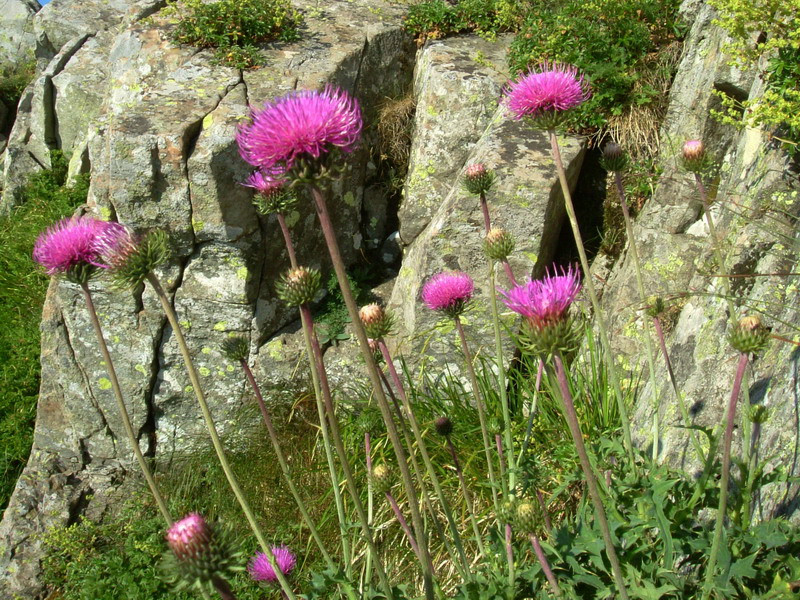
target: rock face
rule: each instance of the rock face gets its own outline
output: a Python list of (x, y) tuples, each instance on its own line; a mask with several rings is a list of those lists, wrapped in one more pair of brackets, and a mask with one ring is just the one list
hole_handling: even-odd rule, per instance
[[(662, 165), (664, 173), (654, 195), (637, 219), (634, 236), (639, 250), (646, 293), (665, 297), (668, 309), (663, 319), (668, 332), (667, 342), (679, 386), (695, 425), (712, 428), (722, 422), (735, 371), (736, 354), (725, 341), (733, 320), (747, 314), (757, 314), (780, 335), (797, 341), (798, 308), (794, 278), (786, 273), (797, 273), (798, 178), (796, 169), (761, 130), (734, 131), (711, 120), (707, 111), (720, 101), (711, 93), (714, 88), (744, 100), (760, 96), (762, 83), (753, 73), (736, 72), (727, 66), (722, 47), (726, 36), (710, 24), (714, 14), (705, 4), (699, 8), (672, 91), (669, 112), (662, 129)], [(792, 455), (796, 437), (796, 376), (798, 355), (795, 346), (772, 339), (767, 351), (751, 361), (747, 381), (751, 405), (766, 407), (770, 419), (762, 425), (756, 425), (754, 448), (771, 468), (779, 464), (793, 471)], [(644, 343), (646, 333), (631, 255), (628, 251), (614, 268), (602, 296), (615, 345), (625, 366), (641, 374), (644, 387), (635, 408), (635, 436), (643, 447), (652, 444), (651, 424), (654, 411)], [(657, 356), (657, 405), (662, 424), (661, 452), (672, 463), (692, 471), (698, 465), (687, 435), (662, 359)], [(693, 176), (679, 169), (680, 146), (686, 139), (703, 139), (719, 165), (718, 180), (710, 182), (711, 213), (719, 235), (724, 269), (714, 260), (713, 243)], [(760, 515), (791, 514), (797, 505), (784, 484), (763, 489)], [(747, 411), (746, 404), (739, 404), (739, 414)]]
[(36, 45), (36, 36), (34, 32), (33, 21), (34, 15), (41, 9), (41, 5), (35, 0), (3, 0), (0, 4), (0, 66), (17, 64), (33, 58)]

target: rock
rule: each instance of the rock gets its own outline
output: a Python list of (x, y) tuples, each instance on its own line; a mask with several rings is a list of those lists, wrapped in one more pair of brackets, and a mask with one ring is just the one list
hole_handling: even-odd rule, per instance
[(400, 223), (400, 236), (404, 245), (410, 245), (427, 225), (444, 199), (450, 192), (455, 176), (460, 173), (477, 142), (483, 134), (496, 111), (502, 85), (507, 81), (497, 73), (507, 71), (505, 61), (508, 39), (502, 38), (499, 42), (491, 43), (474, 36), (462, 36), (446, 40), (433, 42), (422, 50), (416, 66), (414, 87), (417, 107), (414, 124), (414, 132), (404, 193), (398, 216)]
[(0, 66), (20, 65), (33, 59), (36, 46), (36, 36), (34, 32), (33, 18), (42, 7), (37, 0), (1, 0), (0, 5), (0, 54)]

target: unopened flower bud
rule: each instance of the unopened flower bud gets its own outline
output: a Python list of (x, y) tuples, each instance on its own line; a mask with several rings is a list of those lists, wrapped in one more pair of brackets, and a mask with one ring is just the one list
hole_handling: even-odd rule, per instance
[(628, 157), (620, 145), (614, 142), (609, 142), (603, 148), (600, 162), (602, 167), (609, 172), (615, 172), (624, 171), (628, 165)]
[(221, 350), (228, 360), (235, 362), (238, 362), (246, 360), (249, 354), (249, 342), (247, 338), (243, 336), (233, 336), (224, 340), (221, 346)]
[(709, 165), (709, 160), (703, 142), (699, 140), (689, 140), (684, 143), (682, 150), (683, 165), (686, 170), (693, 173), (700, 173), (706, 169)]
[(537, 508), (529, 501), (525, 500), (516, 505), (514, 524), (522, 533), (531, 533), (535, 531), (537, 524)]
[(382, 307), (377, 302), (363, 306), (359, 311), (359, 316), (364, 327), (368, 337), (377, 340), (387, 337), (390, 333), (393, 325), (393, 317)]
[(320, 274), (317, 270), (304, 267), (289, 270), (276, 282), (276, 291), (279, 297), (289, 306), (299, 306), (312, 303), (320, 287)]
[(502, 523), (513, 523), (515, 519), (517, 500), (515, 496), (510, 495), (500, 503), (498, 514), (498, 520)]
[(763, 350), (769, 339), (769, 329), (763, 326), (759, 317), (755, 315), (743, 317), (730, 333), (728, 337), (729, 342), (734, 349), (744, 354), (757, 353)]
[(374, 488), (376, 493), (383, 494), (389, 491), (393, 484), (391, 470), (384, 464), (380, 464), (373, 467), (371, 475)]
[(484, 250), (486, 254), (490, 259), (500, 261), (505, 261), (515, 248), (515, 241), (513, 237), (508, 231), (498, 228), (492, 228), (486, 235), (484, 239)]
[(131, 289), (136, 288), (159, 266), (165, 263), (170, 255), (168, 234), (161, 230), (155, 230), (143, 236), (136, 235), (127, 228), (121, 225), (115, 227), (109, 227), (100, 237), (98, 244), (100, 252), (117, 287)]
[(749, 419), (752, 423), (757, 424), (761, 424), (765, 423), (768, 419), (769, 415), (769, 411), (766, 406), (762, 405), (751, 405), (749, 413)]
[(434, 421), (434, 427), (437, 433), (442, 436), (445, 437), (449, 436), (453, 430), (453, 424), (450, 418), (446, 416), (441, 416)]
[(663, 299), (660, 296), (652, 296), (648, 297), (647, 302), (645, 309), (646, 314), (652, 318), (656, 318), (663, 312), (665, 307)]
[(465, 170), (463, 180), (464, 187), (469, 193), (477, 195), (484, 194), (490, 190), (495, 180), (495, 175), (493, 171), (486, 168), (484, 164), (480, 163), (476, 163), (468, 166)]

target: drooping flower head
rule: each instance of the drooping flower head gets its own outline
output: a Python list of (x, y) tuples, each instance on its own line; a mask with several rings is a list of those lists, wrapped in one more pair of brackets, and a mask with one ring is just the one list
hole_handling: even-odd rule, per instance
[(246, 162), (269, 172), (275, 168), (296, 171), (297, 163), (301, 161), (300, 170), (305, 171), (314, 165), (319, 169), (319, 159), (334, 149), (347, 153), (353, 150), (360, 139), (362, 120), (358, 102), (345, 91), (329, 85), (322, 91), (305, 90), (291, 93), (264, 104), (263, 108), (251, 110), (251, 120), (239, 128), (236, 137), (241, 155)]
[(467, 303), (471, 299), (474, 289), (474, 282), (468, 274), (458, 271), (439, 273), (431, 277), (423, 287), (421, 297), (424, 303), (429, 309), (443, 312), (449, 316), (455, 317), (461, 314), (465, 308)]
[(102, 261), (98, 247), (98, 236), (110, 225), (106, 222), (87, 216), (65, 218), (41, 234), (34, 245), (33, 258), (44, 267), (48, 275), (63, 275), (75, 283), (85, 283), (96, 271), (98, 267), (102, 268), (106, 266)]
[(590, 96), (589, 86), (575, 66), (544, 62), (533, 68), (529, 72), (518, 79), (509, 83), (505, 91), (507, 108), (513, 117), (518, 120), (524, 117), (547, 129), (553, 128), (560, 122), (564, 112), (576, 107), (586, 101)]
[[(278, 581), (277, 575), (266, 554), (262, 552), (258, 552), (250, 561), (247, 568), (248, 572), (253, 580), (274, 583)], [(288, 575), (294, 568), (296, 564), (296, 556), (285, 546), (275, 546), (270, 549), (276, 565), (283, 575)]]
[(260, 213), (266, 215), (278, 212), (285, 213), (293, 208), (297, 198), (295, 193), (289, 189), (289, 182), (286, 178), (284, 173), (280, 171), (266, 172), (262, 170), (257, 170), (251, 174), (242, 185), (252, 188), (257, 192), (253, 202)]
[(138, 235), (124, 225), (117, 223), (108, 223), (106, 228), (98, 235), (97, 242), (98, 250), (102, 258), (117, 286), (123, 288), (134, 288), (141, 284), (157, 267), (163, 264), (169, 259), (170, 253), (169, 242), (167, 234), (159, 229), (144, 235)]
[(509, 309), (523, 316), (525, 320), (523, 329), (526, 337), (529, 338), (530, 346), (538, 352), (549, 352), (565, 348), (571, 340), (572, 330), (571, 322), (568, 316), (568, 309), (581, 290), (579, 272), (571, 266), (564, 270), (553, 269), (553, 274), (548, 274), (540, 280), (530, 280), (507, 291), (500, 290), (502, 300)]

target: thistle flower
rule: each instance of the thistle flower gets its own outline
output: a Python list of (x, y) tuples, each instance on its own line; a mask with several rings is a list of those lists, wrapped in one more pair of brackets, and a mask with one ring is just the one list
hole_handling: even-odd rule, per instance
[(628, 165), (628, 157), (620, 145), (614, 142), (608, 142), (603, 148), (600, 162), (602, 167), (609, 172), (617, 172), (624, 171)]
[(575, 335), (571, 320), (568, 316), (568, 309), (579, 293), (581, 288), (578, 272), (571, 266), (559, 274), (555, 269), (553, 275), (547, 274), (543, 279), (531, 281), (507, 291), (500, 290), (504, 302), (509, 309), (525, 317), (523, 325), (523, 334), (529, 349), (536, 353), (551, 353), (570, 349), (575, 342)]
[(98, 237), (111, 224), (86, 216), (65, 218), (49, 228), (39, 236), (34, 246), (33, 259), (44, 267), (48, 275), (63, 275), (69, 280), (75, 283), (84, 284), (96, 273), (97, 268), (105, 268), (98, 246)]
[(294, 192), (289, 189), (289, 183), (280, 171), (275, 171), (271, 173), (259, 170), (252, 173), (242, 185), (253, 188), (256, 192), (253, 202), (260, 213), (266, 215), (279, 212), (284, 213), (292, 209), (296, 202), (297, 198)]
[(759, 317), (755, 315), (743, 317), (730, 333), (728, 337), (728, 340), (732, 347), (742, 354), (754, 354), (763, 350), (769, 340), (769, 329), (763, 325)]
[(469, 193), (477, 195), (484, 194), (490, 190), (495, 180), (495, 175), (494, 171), (490, 170), (482, 163), (475, 163), (468, 166), (465, 170), (462, 182), (464, 187)]
[(474, 291), (474, 282), (468, 274), (458, 271), (441, 272), (431, 277), (424, 286), (421, 295), (423, 302), (429, 309), (443, 312), (451, 317), (456, 317), (463, 312)]
[(505, 91), (507, 108), (514, 119), (528, 118), (535, 124), (547, 129), (551, 129), (558, 125), (566, 111), (580, 105), (590, 97), (590, 91), (587, 83), (576, 67), (564, 64), (543, 62), (516, 81), (510, 82)]
[(236, 136), (242, 158), (250, 164), (268, 171), (275, 169), (292, 170), (298, 161), (316, 161), (335, 148), (347, 154), (354, 149), (360, 138), (362, 121), (358, 102), (345, 91), (329, 85), (321, 92), (308, 90), (290, 93), (251, 111), (251, 121), (241, 126)]
[(296, 269), (289, 269), (276, 283), (276, 291), (279, 297), (289, 306), (299, 306), (310, 303), (313, 301), (320, 287), (320, 271), (304, 267), (299, 267)]
[(359, 317), (369, 338), (376, 340), (384, 338), (390, 334), (393, 324), (393, 319), (391, 315), (385, 311), (385, 309), (375, 302), (362, 307), (359, 311)]
[(700, 173), (704, 171), (708, 168), (710, 160), (706, 152), (703, 142), (699, 140), (688, 140), (683, 144), (682, 151), (682, 155), (683, 167), (688, 171), (694, 173)]
[(98, 237), (97, 245), (100, 253), (109, 271), (117, 286), (121, 288), (135, 288), (140, 284), (159, 266), (166, 262), (170, 255), (168, 235), (159, 229), (142, 236), (136, 234), (126, 227), (118, 223), (109, 223)]
[(483, 245), (484, 251), (489, 258), (493, 260), (500, 261), (505, 261), (515, 248), (515, 241), (512, 235), (508, 231), (498, 228), (492, 228), (485, 236)]
[(442, 416), (435, 419), (434, 423), (434, 427), (438, 435), (445, 437), (449, 436), (453, 430), (453, 424), (450, 418), (446, 416)]
[[(251, 578), (256, 581), (263, 581), (271, 583), (277, 582), (278, 578), (266, 554), (262, 552), (258, 552), (250, 561), (247, 568)], [(293, 570), (296, 565), (296, 556), (285, 546), (275, 546), (270, 549), (275, 562), (283, 575), (287, 575)]]
[(234, 551), (229, 536), (216, 530), (199, 513), (191, 513), (170, 527), (165, 537), (172, 552), (165, 559), (165, 569), (179, 589), (190, 587), (199, 587), (211, 590), (217, 580), (227, 580), (238, 570), (239, 554)]

